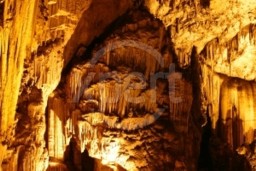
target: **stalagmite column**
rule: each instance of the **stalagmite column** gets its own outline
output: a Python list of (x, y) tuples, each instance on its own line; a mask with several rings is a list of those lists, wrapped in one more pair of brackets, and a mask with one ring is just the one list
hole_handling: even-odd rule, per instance
[(54, 156), (54, 125), (55, 127), (54, 122), (54, 111), (50, 109), (49, 111), (48, 109), (48, 146), (49, 156)]
[(54, 158), (57, 159), (62, 160), (64, 156), (65, 147), (64, 128), (63, 130), (64, 126), (63, 124), (65, 121), (65, 107), (64, 103), (62, 99), (57, 97), (52, 97), (49, 99), (48, 106), (48, 115), (49, 113), (48, 122), (48, 142), (49, 156)]

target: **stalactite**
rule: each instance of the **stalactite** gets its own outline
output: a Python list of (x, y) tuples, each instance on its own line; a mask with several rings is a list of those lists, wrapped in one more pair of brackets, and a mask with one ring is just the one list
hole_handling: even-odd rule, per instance
[(178, 57), (178, 63), (181, 68), (185, 68), (189, 66), (190, 64), (190, 62), (191, 50), (181, 49), (176, 49), (176, 53)]
[(205, 48), (205, 55), (206, 63), (212, 68), (212, 72), (216, 72), (224, 74), (233, 77), (237, 77), (248, 80), (253, 80), (255, 72), (252, 65), (248, 65), (247, 61), (253, 59), (255, 55), (254, 49), (256, 45), (253, 41), (254, 37), (250, 30), (251, 24), (245, 27), (232, 38), (228, 41), (224, 43), (222, 41), (218, 41), (218, 39), (214, 39), (207, 44)]
[(82, 67), (74, 68), (69, 75), (68, 79), (67, 77), (68, 85), (66, 86), (66, 90), (68, 93), (68, 97), (71, 102), (75, 103), (79, 102), (79, 100), (82, 95), (85, 88), (89, 87), (92, 83), (98, 81), (99, 79), (103, 79), (105, 78), (100, 78), (103, 74), (103, 77), (105, 73), (108, 72), (108, 67), (105, 67), (107, 66), (101, 64), (97, 64), (94, 66), (90, 65), (92, 64), (87, 64)]
[[(157, 58), (156, 54), (150, 54), (150, 50), (149, 52), (144, 52), (143, 49), (145, 47), (140, 47), (140, 43), (139, 45), (136, 44), (138, 42), (134, 42), (135, 44), (131, 44), (128, 42), (124, 45), (128, 48), (120, 48), (122, 47), (115, 49), (117, 47), (114, 46), (118, 46), (118, 41), (120, 40), (116, 40), (116, 42), (111, 43), (107, 45), (106, 46), (106, 54), (103, 55), (102, 58), (106, 64), (115, 67), (121, 66), (125, 64), (126, 67), (129, 67), (145, 73), (146, 78), (149, 78), (150, 74), (155, 73), (156, 70), (160, 64), (161, 61), (159, 62), (158, 60), (162, 60)], [(111, 51), (111, 49), (114, 49), (114, 50)], [(96, 51), (95, 54), (97, 54)], [(128, 46), (133, 46), (131, 47)], [(141, 48), (140, 50), (139, 47)]]
[[(88, 100), (92, 98), (96, 99), (99, 103), (99, 111), (110, 114), (115, 113), (119, 115), (120, 117), (124, 117), (128, 112), (130, 110), (129, 106), (139, 104), (140, 108), (144, 108), (148, 111), (155, 112), (156, 108), (156, 98), (154, 94), (156, 94), (154, 89), (148, 90), (145, 91), (146, 84), (143, 80), (139, 80), (142, 82), (134, 82), (133, 79), (138, 79), (136, 75), (130, 74), (126, 75), (121, 83), (121, 80), (113, 81), (105, 81), (104, 83), (100, 83), (93, 85), (89, 88), (84, 91), (83, 99)], [(146, 92), (141, 93), (143, 90)], [(115, 73), (112, 77), (115, 77)]]
[[(244, 81), (234, 79), (228, 83), (222, 83), (226, 78), (221, 74), (231, 77), (236, 77), (250, 81), (254, 79), (255, 72), (252, 66), (254, 65), (253, 59), (255, 55), (253, 50), (255, 46), (254, 35), (255, 35), (253, 29), (254, 25), (249, 25), (241, 29), (239, 33), (225, 43), (221, 40), (215, 39), (208, 43), (202, 53), (205, 60), (201, 62), (206, 66), (202, 66), (203, 75), (202, 73), (203, 82), (202, 86), (207, 102), (212, 105), (211, 119), (212, 119), (213, 128), (216, 128), (217, 120), (221, 117), (226, 128), (227, 134), (225, 138), (232, 148), (235, 148), (243, 143), (248, 143), (252, 141), (253, 127), (254, 121), (248, 121), (250, 120), (254, 120), (253, 108), (252, 110), (253, 103), (251, 100), (252, 95), (248, 95), (253, 91), (247, 85)], [(237, 109), (237, 117), (233, 116), (235, 110), (231, 108)], [(243, 97), (247, 97), (247, 100), (241, 100)], [(235, 122), (238, 126), (233, 126)], [(248, 87), (246, 91), (244, 87)], [(225, 88), (220, 88), (224, 86)], [(246, 103), (242, 102), (246, 101)]]
[[(37, 79), (37, 87), (39, 88), (44, 86), (42, 85), (48, 85), (52, 84), (53, 90), (57, 85), (57, 80), (61, 79), (60, 78), (60, 75), (55, 73), (60, 73), (63, 65), (61, 58), (62, 57), (58, 55), (58, 51), (62, 48), (58, 46), (54, 46), (56, 50), (49, 52), (51, 53), (46, 56), (47, 55), (42, 55), (36, 58), (35, 57), (34, 64), (34, 69), (33, 67), (34, 73), (34, 77), (36, 81)], [(48, 56), (48, 55), (52, 57), (50, 59)], [(51, 93), (51, 92), (52, 91), (48, 92)]]

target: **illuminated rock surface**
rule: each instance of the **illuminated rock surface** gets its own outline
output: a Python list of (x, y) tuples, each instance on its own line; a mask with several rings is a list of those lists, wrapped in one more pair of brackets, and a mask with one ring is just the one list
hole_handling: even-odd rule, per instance
[(93, 170), (98, 171), (117, 170), (121, 171), (152, 170), (185, 170), (189, 171), (200, 170), (256, 170), (256, 130), (256, 16), (256, 0), (229, 0), (224, 2), (219, 0), (146, 0), (142, 1), (126, 0), (2, 0), (0, 4), (0, 138), (0, 171), (44, 171)]

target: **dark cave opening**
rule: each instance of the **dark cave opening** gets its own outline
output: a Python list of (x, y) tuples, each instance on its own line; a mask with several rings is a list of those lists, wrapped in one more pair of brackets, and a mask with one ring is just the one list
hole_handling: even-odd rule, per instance
[(205, 8), (209, 7), (210, 5), (210, 0), (200, 0), (200, 5)]
[(4, 27), (3, 26), (4, 20), (4, 1), (0, 1), (0, 26)]
[(81, 156), (76, 154), (80, 153), (78, 149), (77, 148), (77, 143), (74, 137), (73, 136), (70, 140), (70, 142), (66, 149), (64, 153), (64, 161), (67, 166), (69, 170), (73, 170), (76, 171), (81, 170), (81, 166), (79, 169), (81, 158), (76, 158), (76, 156), (81, 157)]
[(81, 158), (82, 162), (81, 165), (82, 171), (94, 171), (95, 161), (96, 160), (89, 156), (89, 155), (88, 151), (85, 149), (83, 153), (81, 154)]
[(198, 171), (252, 171), (252, 167), (251, 169), (249, 162), (245, 157), (240, 155), (236, 153), (236, 150), (233, 150), (231, 146), (221, 137), (219, 136), (223, 135), (224, 126), (225, 125), (221, 124), (218, 120), (217, 129), (216, 131), (213, 130), (211, 126), (212, 124), (211, 119), (209, 115), (209, 106), (207, 109), (207, 124), (203, 127), (201, 144), (200, 147), (200, 153), (198, 161)]
[(213, 166), (210, 151), (210, 139), (212, 135), (211, 122), (209, 115), (209, 113), (207, 110), (207, 124), (203, 127), (202, 136), (200, 152), (198, 163), (198, 170), (201, 171), (213, 171)]

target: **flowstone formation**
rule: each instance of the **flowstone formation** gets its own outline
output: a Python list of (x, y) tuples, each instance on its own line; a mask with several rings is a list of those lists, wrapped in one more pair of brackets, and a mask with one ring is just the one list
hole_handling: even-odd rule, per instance
[(255, 139), (256, 115), (256, 68), (255, 38), (256, 32), (256, 0), (250, 0), (178, 0), (29, 0), (0, 0), (0, 164), (0, 171), (19, 171), (92, 170), (96, 171), (127, 170), (131, 171), (142, 170), (175, 170), (202, 171), (239, 170), (252, 171), (256, 169)]

